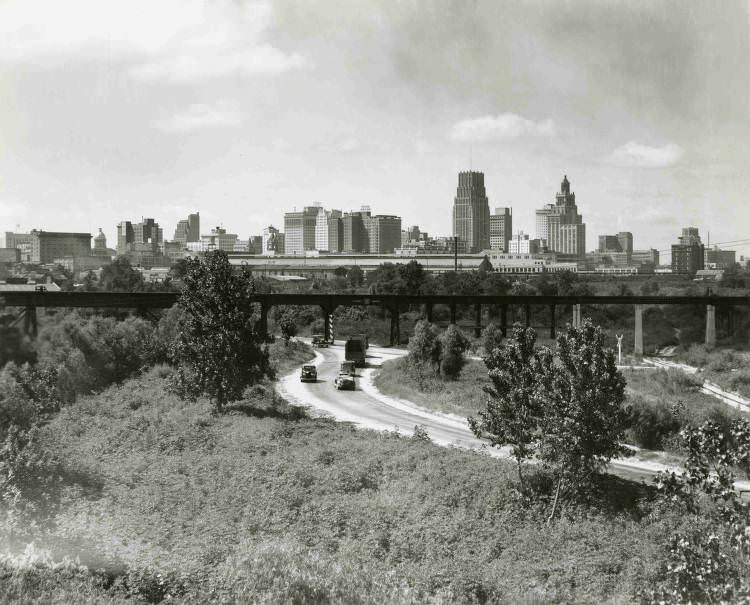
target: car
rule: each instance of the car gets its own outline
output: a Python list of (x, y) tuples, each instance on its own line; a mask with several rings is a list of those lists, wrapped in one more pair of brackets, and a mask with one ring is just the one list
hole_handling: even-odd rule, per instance
[(43, 285), (39, 285), (35, 287), (35, 292), (46, 292), (47, 290), (46, 286)]
[(303, 365), (300, 378), (301, 382), (317, 382), (317, 370), (315, 366), (311, 365)]
[(324, 348), (329, 346), (329, 343), (325, 339), (323, 335), (319, 334), (312, 335), (312, 347), (319, 347)]
[(349, 375), (353, 377), (356, 376), (356, 367), (355, 362), (351, 361), (345, 361), (341, 363), (340, 373)]
[(355, 381), (353, 377), (348, 374), (340, 373), (334, 381), (334, 385), (336, 389), (341, 390), (355, 390)]

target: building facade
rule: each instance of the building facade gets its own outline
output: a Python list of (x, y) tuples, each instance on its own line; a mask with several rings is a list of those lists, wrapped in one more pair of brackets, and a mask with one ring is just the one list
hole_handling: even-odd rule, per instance
[(537, 225), (537, 238), (545, 240), (549, 251), (577, 256), (581, 260), (585, 258), (585, 225), (578, 211), (575, 199), (575, 193), (570, 191), (570, 184), (565, 174), (560, 191), (556, 195), (555, 204), (548, 204), (536, 211)]
[(293, 255), (295, 254), (304, 255), (305, 251), (310, 250), (314, 250), (316, 245), (316, 224), (319, 208), (316, 206), (307, 206), (301, 211), (296, 211), (285, 213), (284, 218), (285, 253)]
[(507, 252), (511, 254), (537, 254), (541, 253), (543, 249), (542, 242), (540, 239), (530, 239), (528, 234), (526, 234), (521, 231), (512, 237), (509, 243)]
[(689, 274), (695, 274), (697, 271), (705, 268), (704, 264), (705, 250), (699, 235), (698, 229), (693, 227), (682, 228), (682, 234), (678, 239), (678, 243), (671, 246), (672, 259), (671, 257), (672, 273)]
[(274, 227), (270, 225), (264, 229), (262, 236), (262, 254), (265, 255), (271, 256), (279, 254), (284, 254), (285, 250), (285, 241), (284, 234)]
[(344, 213), (342, 218), (343, 240), (343, 247), (342, 251), (348, 253), (367, 253), (369, 249), (368, 233), (365, 224), (365, 220), (370, 218), (371, 214), (369, 208), (363, 207), (359, 212), (348, 212)]
[(650, 249), (646, 250), (633, 250), (631, 254), (631, 261), (634, 265), (638, 266), (646, 264), (650, 264), (655, 267), (659, 266), (660, 260), (660, 254), (658, 250), (654, 249)]
[(512, 208), (508, 207), (495, 208), (495, 213), (489, 216), (490, 236), (490, 249), (508, 252), (509, 248), (509, 243), (512, 236)]
[(32, 235), (29, 233), (21, 233), (5, 232), (5, 248), (15, 248), (19, 250), (20, 262), (31, 262), (32, 252)]
[(490, 220), (489, 205), (484, 182), (484, 174), (480, 172), (468, 171), (459, 173), (458, 185), (453, 207), (453, 235), (458, 237), (465, 242), (467, 250), (471, 253), (477, 253), (490, 247)]
[(388, 254), (393, 253), (395, 249), (400, 247), (401, 239), (401, 217), (390, 215), (376, 215), (365, 218), (364, 223), (367, 234), (367, 252), (371, 254)]
[(57, 258), (70, 256), (75, 257), (92, 256), (91, 241), (92, 237), (90, 233), (48, 232), (41, 230), (33, 230), (29, 233), (32, 237), (31, 244), (31, 262), (43, 264), (50, 263)]
[(726, 269), (735, 265), (736, 261), (736, 251), (730, 250), (720, 250), (717, 245), (713, 248), (706, 248), (704, 251), (704, 265), (706, 269)]

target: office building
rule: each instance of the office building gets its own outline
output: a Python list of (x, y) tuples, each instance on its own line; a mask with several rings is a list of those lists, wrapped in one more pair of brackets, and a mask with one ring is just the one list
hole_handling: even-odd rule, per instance
[(495, 208), (495, 213), (489, 216), (490, 236), (490, 249), (508, 252), (509, 248), (509, 243), (512, 236), (512, 209), (508, 207)]
[(248, 243), (248, 252), (258, 255), (262, 254), (263, 248), (263, 239), (262, 235), (257, 235), (255, 236), (250, 236)]
[(199, 213), (189, 214), (187, 219), (180, 220), (177, 224), (174, 235), (173, 241), (185, 244), (189, 242), (196, 242), (200, 241), (200, 222)]
[(704, 263), (705, 250), (699, 235), (698, 229), (693, 227), (682, 228), (682, 233), (678, 240), (679, 243), (671, 246), (672, 259), (671, 257), (672, 273), (687, 274), (695, 274), (697, 271), (705, 268)]
[(400, 247), (401, 235), (401, 218), (397, 216), (387, 215), (376, 215), (364, 218), (364, 223), (367, 235), (368, 253), (373, 254), (388, 254), (393, 253), (395, 249)]
[(129, 221), (123, 221), (117, 225), (117, 254), (126, 256), (133, 266), (150, 267), (168, 265), (169, 261), (162, 252), (163, 244), (163, 230), (153, 218), (145, 218), (139, 223), (134, 224)]
[(617, 237), (620, 245), (621, 251), (629, 255), (633, 253), (633, 236), (631, 232), (618, 232)]
[(234, 252), (238, 239), (238, 234), (227, 233), (226, 229), (218, 226), (211, 229), (209, 234), (201, 235), (200, 241), (201, 245), (200, 250), (205, 251), (222, 250), (228, 252)]
[(658, 250), (654, 249), (649, 249), (647, 250), (633, 250), (631, 254), (631, 263), (636, 266), (649, 265), (653, 265), (653, 267), (659, 266), (660, 260), (660, 254)]
[(720, 250), (717, 245), (713, 248), (706, 248), (704, 251), (704, 265), (706, 269), (726, 269), (732, 267), (736, 264), (736, 251), (730, 250)]
[(468, 171), (459, 173), (458, 185), (453, 208), (453, 235), (458, 237), (464, 242), (469, 253), (477, 253), (490, 247), (490, 221), (489, 204), (484, 185), (484, 174), (480, 172)]
[(32, 254), (32, 235), (29, 233), (23, 233), (5, 232), (5, 248), (15, 248), (19, 250), (19, 262), (31, 262)]
[(41, 230), (34, 230), (30, 231), (31, 239), (31, 262), (42, 264), (51, 263), (56, 258), (70, 256), (75, 257), (92, 255), (91, 242), (92, 237), (90, 233), (48, 232)]
[(270, 256), (277, 255), (285, 254), (285, 241), (284, 234), (274, 227), (270, 225), (264, 229), (262, 237), (262, 254)]
[(582, 260), (585, 256), (585, 225), (582, 220), (582, 216), (578, 214), (575, 198), (575, 193), (570, 191), (570, 183), (565, 175), (560, 190), (556, 195), (555, 204), (548, 204), (536, 211), (537, 238), (545, 240), (548, 250), (574, 256)]
[(342, 216), (340, 211), (331, 211), (337, 213), (336, 215), (330, 214), (327, 219), (328, 225), (327, 230), (328, 240), (327, 251), (337, 253), (343, 251), (343, 225)]
[(301, 211), (296, 211), (285, 213), (284, 218), (285, 250), (285, 254), (290, 255), (304, 255), (306, 250), (314, 250), (316, 245), (316, 225), (319, 207), (315, 206), (307, 206)]
[(365, 225), (365, 220), (370, 218), (371, 212), (368, 206), (362, 206), (361, 210), (357, 212), (347, 212), (343, 214), (342, 220), (343, 242), (343, 252), (352, 253), (367, 253), (369, 250), (369, 245), (367, 229)]
[(615, 235), (599, 235), (599, 243), (597, 251), (601, 253), (614, 252), (623, 252), (619, 238)]
[(508, 250), (504, 251), (513, 254), (540, 254), (543, 250), (542, 240), (538, 238), (530, 239), (529, 235), (520, 231), (511, 238), (508, 244)]

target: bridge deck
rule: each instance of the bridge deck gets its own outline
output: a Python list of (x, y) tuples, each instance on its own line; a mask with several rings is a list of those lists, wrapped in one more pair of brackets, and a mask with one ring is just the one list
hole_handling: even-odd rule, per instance
[[(275, 294), (254, 294), (253, 300), (266, 306), (283, 305), (320, 305), (329, 308), (341, 305), (382, 305), (390, 308), (400, 305), (422, 304), (469, 305), (601, 305), (623, 304), (628, 305), (693, 305), (750, 306), (750, 297), (734, 296), (598, 296), (591, 295), (574, 296), (420, 295), (340, 294)], [(0, 295), (0, 300), (8, 307), (74, 307), (97, 308), (170, 308), (178, 299), (179, 293), (65, 292), (11, 292)]]

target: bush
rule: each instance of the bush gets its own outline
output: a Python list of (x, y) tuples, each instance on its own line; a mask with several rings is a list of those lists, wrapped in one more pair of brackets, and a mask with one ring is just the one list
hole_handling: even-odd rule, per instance
[(465, 354), (469, 347), (469, 342), (456, 325), (451, 324), (441, 336), (440, 340), (441, 348), (440, 373), (446, 380), (457, 380), (466, 361)]
[(413, 336), (409, 339), (408, 350), (406, 361), (409, 372), (416, 380), (420, 389), (424, 389), (425, 383), (428, 378), (437, 374), (441, 358), (441, 343), (435, 327), (427, 321), (421, 320), (415, 326)]
[(497, 348), (501, 347), (504, 341), (501, 328), (494, 323), (489, 323), (483, 331), (481, 337), (481, 343), (484, 350), (484, 354), (488, 356)]
[(632, 397), (628, 409), (628, 431), (629, 441), (640, 447), (654, 450), (663, 449), (666, 439), (678, 433), (681, 427), (681, 422), (677, 415), (665, 405), (651, 403), (640, 397)]

